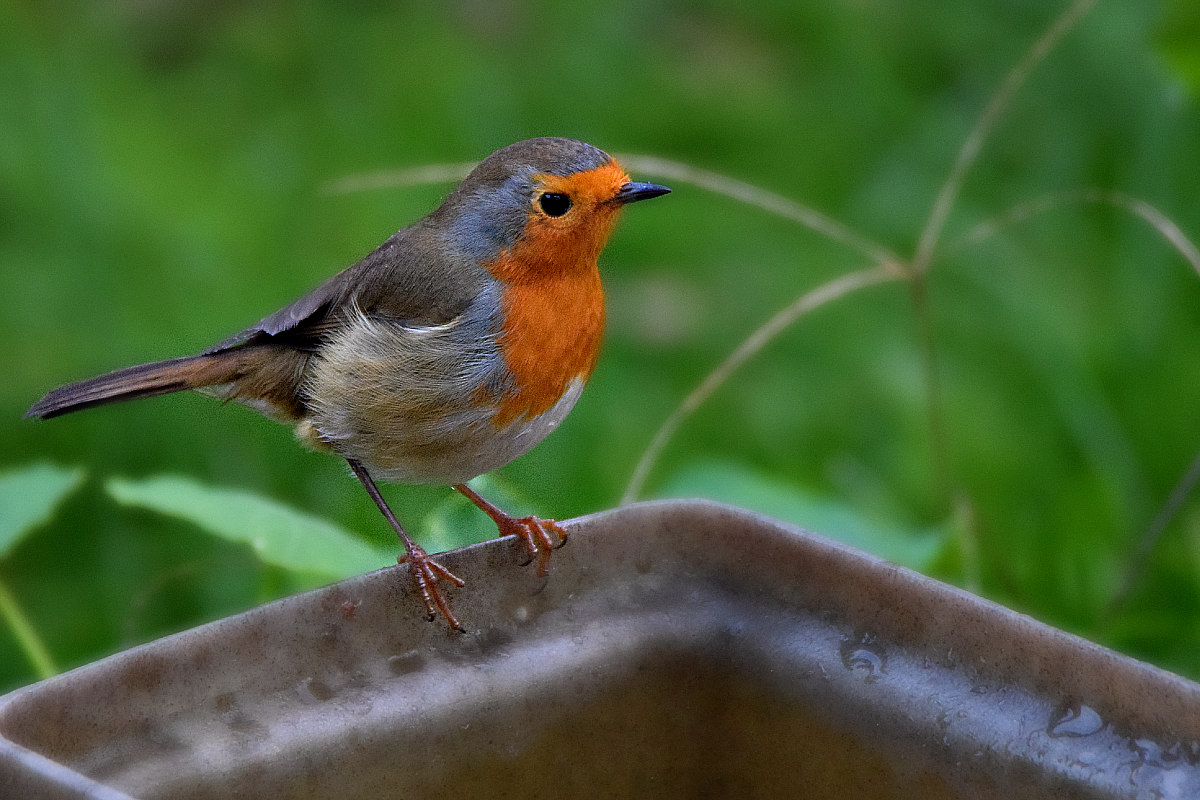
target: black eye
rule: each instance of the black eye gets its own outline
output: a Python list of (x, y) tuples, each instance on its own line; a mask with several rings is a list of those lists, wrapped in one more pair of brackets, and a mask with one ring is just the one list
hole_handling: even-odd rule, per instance
[(561, 193), (547, 192), (541, 194), (538, 200), (540, 206), (544, 213), (551, 217), (559, 217), (567, 213), (571, 207), (572, 202), (568, 194)]

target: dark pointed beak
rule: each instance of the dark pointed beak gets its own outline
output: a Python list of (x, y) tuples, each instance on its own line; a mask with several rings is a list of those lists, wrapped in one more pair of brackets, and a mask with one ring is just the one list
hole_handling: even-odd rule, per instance
[(639, 182), (627, 182), (620, 189), (613, 199), (615, 203), (623, 205), (664, 195), (672, 191), (667, 187), (655, 184)]

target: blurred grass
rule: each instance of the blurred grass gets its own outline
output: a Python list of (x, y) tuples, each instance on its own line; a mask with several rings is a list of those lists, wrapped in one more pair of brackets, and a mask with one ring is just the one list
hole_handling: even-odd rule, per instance
[[(897, 253), (910, 254), (962, 142), (1007, 72), (1067, 4), (895, 2), (812, 4), (457, 2), (423, 8), (387, 4), (180, 2), (36, 3), (0, 1), (0, 298), (2, 468), (48, 459), (93, 476), (0, 563), (0, 576), (59, 665), (68, 667), (298, 588), (295, 577), (182, 520), (116, 504), (103, 490), (106, 480), (181, 474), (207, 486), (251, 492), (338, 525), (380, 548), (394, 547), (386, 525), (340, 463), (297, 447), (288, 431), (247, 411), (193, 396), (168, 397), (34, 424), (19, 417), (47, 388), (114, 367), (198, 350), (277, 308), (434, 206), (448, 183), (332, 194), (323, 187), (358, 173), (473, 160), (520, 137), (574, 135), (611, 151), (656, 155), (739, 179), (818, 209)], [(917, 320), (903, 285), (883, 285), (831, 302), (783, 332), (683, 423), (650, 473), (646, 495), (657, 496), (714, 462), (763, 478), (764, 503), (793, 489), (898, 531), (965, 531), (967, 553), (938, 561), (937, 576), (962, 583), (975, 559), (980, 591), (1011, 606), (1189, 676), (1200, 678), (1200, 502), (1189, 496), (1164, 529), (1124, 605), (1109, 607), (1139, 542), (1198, 451), (1200, 279), (1153, 228), (1119, 208), (1067, 203), (935, 260), (927, 285), (948, 481), (936, 479)], [(500, 474), (503, 485), (547, 515), (570, 516), (616, 504), (649, 440), (675, 406), (751, 332), (799, 295), (869, 262), (858, 252), (730, 198), (680, 184), (672, 196), (629, 212), (603, 259), (611, 315), (606, 350), (585, 398), (559, 432)], [(1194, 239), (1199, 237), (1200, 87), (1189, 3), (1100, 2), (1029, 77), (985, 144), (947, 219), (946, 243), (1031, 198), (1085, 187), (1116, 191), (1148, 201)], [(401, 518), (447, 537), (438, 520), (461, 511), (441, 488), (384, 487)], [(0, 631), (0, 689), (35, 679), (8, 631)]]

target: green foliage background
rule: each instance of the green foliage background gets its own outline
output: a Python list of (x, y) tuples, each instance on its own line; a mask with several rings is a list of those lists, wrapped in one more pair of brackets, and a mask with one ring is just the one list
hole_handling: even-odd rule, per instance
[[(964, 139), (1004, 76), (1066, 5), (1035, 0), (958, 3), (886, 0), (853, 3), (465, 2), (445, 3), (0, 2), (0, 451), (0, 532), (15, 531), (0, 556), (0, 587), (60, 669), (330, 579), (325, 573), (272, 563), (267, 548), (212, 536), (193, 512), (209, 496), (272, 529), (279, 517), (344, 529), (388, 560), (391, 533), (338, 461), (297, 447), (288, 431), (245, 410), (181, 395), (33, 424), (20, 416), (47, 388), (113, 368), (200, 350), (287, 302), (435, 205), (446, 183), (333, 194), (325, 187), (346, 175), (478, 158), (516, 139), (547, 134), (581, 137), (612, 152), (656, 155), (727, 175), (815, 207), (899, 253), (909, 255)], [(1111, 605), (1147, 532), (1200, 447), (1200, 277), (1152, 225), (1106, 204), (1065, 203), (968, 246), (952, 247), (972, 227), (1034, 197), (1083, 187), (1119, 191), (1151, 203), (1187, 234), (1200, 239), (1200, 65), (1190, 4), (1102, 0), (1030, 76), (985, 144), (951, 212), (922, 317), (903, 282), (862, 289), (802, 319), (765, 348), (684, 423), (649, 476), (647, 496), (708, 494), (788, 516), (1175, 671), (1200, 678), (1200, 501), (1189, 496), (1170, 519), (1124, 603)], [(671, 197), (631, 209), (601, 262), (609, 290), (608, 346), (588, 392), (562, 430), (491, 480), (493, 488), (542, 514), (565, 517), (615, 505), (657, 428), (684, 396), (756, 327), (805, 291), (868, 263), (861, 254), (783, 219), (696, 186), (677, 184)], [(488, 536), (488, 527), (440, 488), (387, 487), (398, 514), (439, 548)], [(0, 690), (38, 676), (14, 626), (0, 626)], [(932, 406), (919, 331), (931, 330), (938, 379)], [(944, 420), (944, 438), (931, 434), (931, 406)]]

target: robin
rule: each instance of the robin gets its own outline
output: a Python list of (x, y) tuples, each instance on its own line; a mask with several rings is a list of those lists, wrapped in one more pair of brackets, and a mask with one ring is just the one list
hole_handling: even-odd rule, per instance
[(293, 425), (300, 441), (343, 457), (404, 544), (397, 562), (406, 564), (431, 620), (438, 610), (453, 629), (462, 630), (439, 584), (465, 584), (412, 540), (381, 496), (374, 480), (451, 485), (495, 521), (501, 535), (519, 535), (542, 576), (552, 549), (566, 541), (566, 531), (551, 519), (509, 516), (465, 484), (469, 479), (500, 467), (529, 451), (561, 423), (580, 396), (597, 360), (606, 313), (597, 260), (623, 207), (671, 191), (663, 186), (632, 181), (612, 156), (582, 141), (549, 137), (525, 140), (500, 149), (481, 162), (435, 211), (391, 236), (373, 252), (291, 304), (201, 354), (130, 367), (53, 390), (31, 407), (25, 416), (45, 419), (108, 403), (190, 389), (244, 403), (267, 416)]

